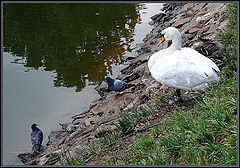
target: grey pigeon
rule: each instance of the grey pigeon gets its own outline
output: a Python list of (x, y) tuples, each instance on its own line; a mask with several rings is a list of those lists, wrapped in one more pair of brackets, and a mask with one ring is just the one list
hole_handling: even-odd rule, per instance
[(120, 92), (126, 89), (131, 87), (135, 87), (137, 85), (133, 84), (127, 83), (123, 81), (117, 79), (113, 79), (107, 76), (106, 78), (105, 76), (105, 79), (108, 85), (108, 89), (112, 91), (115, 91)]
[(38, 128), (37, 129), (37, 125), (34, 123), (33, 125), (32, 123), (31, 129), (32, 127), (31, 140), (33, 146), (33, 150), (39, 152), (41, 151), (42, 144), (41, 146), (43, 139), (43, 135), (42, 131)]

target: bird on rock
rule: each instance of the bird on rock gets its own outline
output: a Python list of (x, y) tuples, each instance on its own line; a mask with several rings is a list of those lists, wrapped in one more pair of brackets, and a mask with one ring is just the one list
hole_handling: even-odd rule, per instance
[(31, 127), (32, 131), (31, 136), (31, 140), (33, 147), (32, 147), (34, 151), (39, 152), (41, 151), (42, 144), (41, 146), (43, 139), (43, 135), (42, 131), (38, 128), (36, 124), (34, 122), (34, 125), (33, 123)]
[(205, 90), (214, 83), (216, 83), (219, 81), (218, 72), (220, 72), (219, 68), (213, 61), (191, 48), (184, 47), (183, 49), (181, 46), (181, 33), (174, 27), (168, 27), (162, 31), (160, 35), (161, 39), (158, 45), (165, 41), (169, 40), (173, 41), (172, 42), (171, 46), (165, 49), (159, 51), (155, 53), (149, 58), (148, 63), (148, 67), (151, 74), (154, 79), (162, 84), (178, 89), (177, 90), (178, 101), (182, 102), (183, 100), (180, 96), (180, 89), (188, 91), (203, 91)]
[(113, 79), (107, 76), (106, 78), (105, 76), (105, 79), (108, 85), (108, 90), (119, 92), (120, 92), (126, 89), (137, 86), (134, 84), (127, 83), (123, 81), (117, 79)]

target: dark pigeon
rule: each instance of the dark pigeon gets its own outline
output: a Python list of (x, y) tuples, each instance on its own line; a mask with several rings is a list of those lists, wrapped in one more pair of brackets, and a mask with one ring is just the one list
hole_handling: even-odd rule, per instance
[(41, 146), (43, 139), (43, 135), (42, 131), (38, 128), (35, 126), (38, 126), (34, 123), (33, 125), (32, 123), (31, 129), (32, 127), (31, 140), (33, 146), (33, 150), (39, 152), (41, 151), (42, 144)]
[(105, 77), (105, 79), (108, 85), (108, 89), (112, 91), (115, 91), (120, 92), (131, 87), (135, 87), (137, 85), (133, 84), (127, 83), (123, 81), (116, 79), (116, 80), (109, 77)]

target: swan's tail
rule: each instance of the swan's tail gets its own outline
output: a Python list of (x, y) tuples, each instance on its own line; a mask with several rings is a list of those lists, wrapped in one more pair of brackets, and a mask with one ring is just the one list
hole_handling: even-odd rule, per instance
[(215, 85), (221, 80), (219, 79), (221, 78), (218, 77), (214, 78), (214, 80), (212, 80), (206, 83), (204, 83), (200, 85), (196, 86), (191, 89), (194, 91), (205, 91), (211, 88)]
[(221, 71), (217, 68), (219, 67), (214, 67), (216, 68), (211, 68), (211, 71), (209, 68), (209, 70), (204, 72), (204, 74), (206, 78), (207, 82), (205, 83), (217, 83), (221, 80), (220, 79), (218, 75), (218, 73)]

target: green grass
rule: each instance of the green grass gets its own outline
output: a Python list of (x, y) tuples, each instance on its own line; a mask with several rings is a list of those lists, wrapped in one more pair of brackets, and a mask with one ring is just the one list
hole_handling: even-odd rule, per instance
[[(176, 106), (171, 119), (167, 120), (160, 125), (148, 131), (144, 137), (140, 137), (130, 148), (126, 147), (120, 154), (113, 154), (111, 158), (104, 161), (104, 165), (237, 165), (237, 86), (237, 3), (230, 3), (228, 6), (229, 22), (226, 27), (225, 32), (219, 35), (217, 40), (224, 44), (225, 50), (223, 57), (225, 64), (219, 75), (221, 79), (218, 85), (202, 94), (192, 101), (190, 108), (180, 106)], [(148, 109), (132, 110), (131, 113), (122, 115), (117, 125), (117, 130), (103, 134), (99, 138), (98, 143), (92, 144), (89, 148), (82, 151), (77, 159), (70, 158), (63, 154), (63, 165), (85, 165), (89, 163), (93, 155), (97, 156), (101, 151), (101, 149), (113, 146), (121, 141), (121, 139), (134, 132), (136, 132), (135, 128), (138, 123), (146, 120), (148, 116), (155, 113), (158, 106), (164, 106), (169, 99), (173, 97), (174, 93), (170, 91), (159, 99), (153, 100), (154, 104), (150, 105)]]
[(195, 107), (189, 111), (183, 111), (179, 108), (173, 116), (175, 117), (149, 132), (149, 137), (142, 138), (133, 146), (131, 158), (132, 158), (131, 165), (181, 165), (179, 164), (188, 165), (237, 165), (237, 120), (236, 115), (233, 115), (237, 107), (237, 97), (236, 92), (237, 90), (236, 79), (229, 80), (223, 81), (213, 90), (207, 92), (203, 95), (201, 100), (197, 100)]
[(225, 48), (225, 52), (223, 56), (223, 60), (224, 60), (226, 66), (223, 69), (226, 76), (231, 78), (232, 77), (233, 77), (232, 71), (237, 71), (237, 60), (238, 52), (237, 47), (238, 49), (237, 38), (237, 31), (238, 27), (237, 22), (238, 21), (237, 12), (238, 8), (237, 7), (237, 3), (230, 3), (227, 8), (228, 12), (229, 21), (226, 27), (225, 26), (225, 30), (223, 33), (219, 34), (218, 41), (219, 41), (224, 44)]

